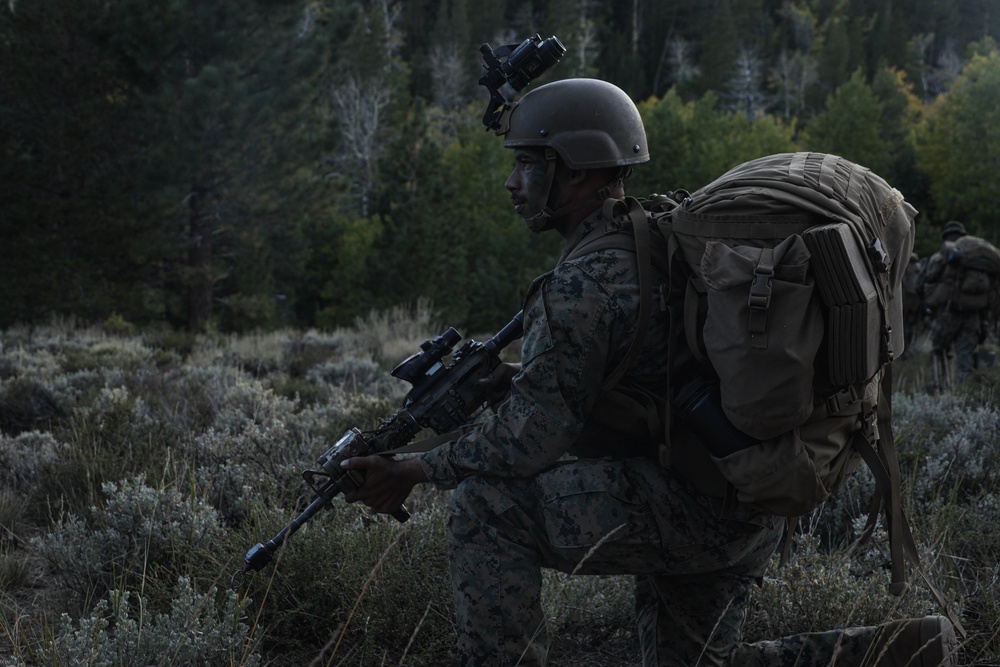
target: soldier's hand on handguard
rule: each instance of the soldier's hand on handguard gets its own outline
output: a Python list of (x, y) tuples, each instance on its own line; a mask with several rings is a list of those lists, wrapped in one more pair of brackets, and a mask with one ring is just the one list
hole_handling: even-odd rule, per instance
[(377, 513), (392, 513), (403, 505), (415, 485), (429, 481), (416, 458), (396, 459), (380, 455), (347, 458), (341, 464), (343, 468), (364, 470), (365, 480), (361, 487), (352, 491), (344, 489), (344, 497), (347, 502), (362, 502)]
[(491, 375), (479, 380), (479, 384), (489, 387), (489, 405), (495, 411), (508, 397), (510, 393), (511, 382), (514, 376), (520, 371), (521, 363), (501, 363), (494, 370)]

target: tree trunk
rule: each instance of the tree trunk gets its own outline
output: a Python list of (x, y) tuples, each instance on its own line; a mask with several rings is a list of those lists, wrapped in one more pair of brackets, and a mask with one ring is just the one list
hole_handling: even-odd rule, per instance
[(204, 332), (213, 315), (213, 274), (212, 270), (213, 250), (213, 234), (211, 215), (203, 210), (205, 190), (195, 184), (189, 197), (188, 297), (188, 329), (193, 332)]
[(639, 0), (633, 0), (632, 5), (631, 36), (631, 51), (633, 58), (638, 57), (639, 27)]

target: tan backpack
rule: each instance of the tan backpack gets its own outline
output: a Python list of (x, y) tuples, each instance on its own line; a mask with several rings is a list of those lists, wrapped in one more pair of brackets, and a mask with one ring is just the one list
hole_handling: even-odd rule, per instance
[[(742, 164), (695, 192), (607, 203), (604, 211), (632, 224), (628, 234), (637, 253), (641, 288), (640, 322), (648, 318), (652, 306), (649, 263), (667, 261), (672, 283), (670, 293), (684, 296), (671, 302), (671, 324), (703, 366), (694, 383), (670, 389), (673, 410), (667, 410), (664, 462), (669, 464), (671, 423), (676, 419), (700, 437), (737, 498), (787, 518), (807, 514), (829, 497), (864, 460), (874, 474), (877, 488), (865, 537), (873, 530), (880, 506), (884, 509), (892, 554), (892, 593), (901, 593), (905, 586), (904, 556), (917, 563), (917, 554), (901, 507), (899, 473), (891, 422), (891, 361), (903, 351), (902, 280), (913, 249), (915, 209), (877, 174), (837, 156), (816, 153), (770, 155)], [(627, 247), (620, 233), (585, 239), (573, 254), (579, 256), (604, 246)], [(605, 386), (612, 387), (629, 365), (642, 340), (635, 342)], [(717, 436), (721, 413), (735, 427), (734, 436)], [(701, 408), (716, 408), (711, 419), (698, 419)], [(714, 432), (698, 434), (703, 424)]]

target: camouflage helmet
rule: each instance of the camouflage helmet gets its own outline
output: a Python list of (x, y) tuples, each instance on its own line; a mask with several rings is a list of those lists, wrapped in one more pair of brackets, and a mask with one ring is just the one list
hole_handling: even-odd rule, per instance
[(956, 220), (946, 222), (942, 229), (941, 236), (942, 239), (947, 239), (948, 236), (952, 235), (965, 236), (967, 233), (963, 224)]
[(610, 83), (597, 79), (578, 78), (552, 82), (529, 92), (513, 106), (504, 140), (504, 147), (549, 147), (555, 151), (571, 169), (589, 169), (636, 164), (650, 160), (644, 127), (636, 106), (624, 91)]

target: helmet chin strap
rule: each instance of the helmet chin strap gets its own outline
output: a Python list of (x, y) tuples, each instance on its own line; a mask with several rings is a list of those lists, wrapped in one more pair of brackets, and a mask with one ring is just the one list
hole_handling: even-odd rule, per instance
[(549, 201), (551, 197), (551, 190), (554, 179), (557, 164), (558, 154), (552, 149), (545, 146), (544, 153), (546, 164), (546, 170), (544, 190), (544, 196), (546, 203), (539, 212), (530, 218), (525, 218), (525, 223), (529, 230), (536, 233), (540, 233), (552, 228), (554, 213), (549, 205)]
[(532, 217), (525, 220), (526, 225), (531, 232), (540, 233), (553, 228), (556, 221), (579, 209), (596, 202), (602, 202), (608, 198), (611, 192), (626, 179), (631, 172), (631, 167), (623, 168), (611, 182), (596, 191), (592, 197), (577, 200), (554, 211), (549, 204), (555, 174), (558, 155), (552, 148), (545, 147), (545, 157), (547, 164), (545, 190), (546, 205)]

